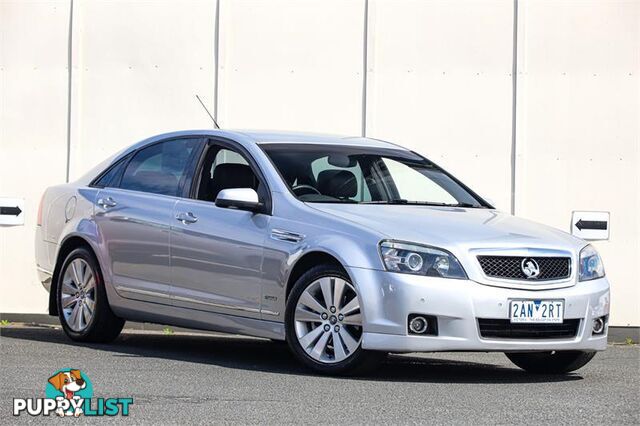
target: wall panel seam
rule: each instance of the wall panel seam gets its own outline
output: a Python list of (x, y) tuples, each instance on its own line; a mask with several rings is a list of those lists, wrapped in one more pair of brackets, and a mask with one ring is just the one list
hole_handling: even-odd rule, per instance
[(517, 93), (518, 51), (518, 0), (513, 0), (513, 28), (512, 71), (512, 107), (511, 126), (512, 128), (511, 141), (511, 203), (510, 210), (511, 214), (515, 214), (516, 206), (516, 173), (517, 153), (516, 148), (517, 138), (516, 134), (517, 116)]
[(66, 162), (66, 171), (65, 180), (68, 184), (70, 178), (71, 141), (71, 129), (72, 125), (71, 121), (72, 119), (71, 115), (72, 113), (71, 109), (72, 105), (72, 54), (73, 32), (73, 22), (74, 0), (70, 0), (69, 7), (69, 19), (68, 42), (68, 50), (67, 65), (68, 69), (67, 106), (67, 119)]
[(214, 64), (215, 68), (214, 87), (214, 94), (213, 105), (214, 113), (213, 113), (216, 123), (219, 123), (218, 114), (219, 83), (219, 52), (220, 18), (220, 0), (216, 0), (215, 26), (214, 33)]
[(366, 138), (367, 114), (367, 85), (368, 39), (368, 30), (369, 8), (369, 0), (364, 0), (364, 17), (363, 40), (363, 55), (362, 74), (363, 72), (362, 81), (362, 108), (361, 131), (361, 136)]

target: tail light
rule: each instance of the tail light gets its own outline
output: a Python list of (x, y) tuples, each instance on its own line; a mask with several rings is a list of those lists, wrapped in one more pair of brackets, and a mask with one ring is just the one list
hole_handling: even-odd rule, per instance
[(43, 202), (45, 193), (43, 193), (40, 199), (37, 215), (37, 226), (41, 226), (42, 224), (42, 214)]

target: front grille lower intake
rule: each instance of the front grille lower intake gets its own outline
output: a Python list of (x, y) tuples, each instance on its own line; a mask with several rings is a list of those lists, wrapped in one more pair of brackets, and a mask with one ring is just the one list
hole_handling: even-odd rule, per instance
[(581, 319), (565, 319), (563, 323), (559, 324), (514, 323), (507, 319), (478, 319), (478, 323), (481, 337), (486, 338), (525, 339), (552, 339), (573, 338), (577, 335)]
[[(569, 278), (571, 271), (571, 261), (570, 257), (534, 257), (512, 256), (479, 255), (477, 258), (486, 276), (494, 278), (521, 280), (525, 280), (530, 282), (555, 280)], [(539, 265), (539, 275), (533, 279), (528, 278), (522, 270), (522, 263), (524, 259), (532, 259)]]

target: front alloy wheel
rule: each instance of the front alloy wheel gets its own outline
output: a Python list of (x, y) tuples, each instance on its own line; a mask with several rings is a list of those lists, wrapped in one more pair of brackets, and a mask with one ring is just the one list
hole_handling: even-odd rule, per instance
[(340, 277), (336, 276), (325, 276), (311, 283), (303, 292), (298, 300), (295, 312), (295, 329), (298, 343), (310, 357), (319, 362), (328, 363), (340, 362), (353, 355), (358, 348), (362, 337), (362, 323), (359, 303), (356, 292), (352, 285)]
[(342, 374), (369, 367), (373, 362), (373, 358), (380, 358), (380, 354), (374, 354), (361, 348), (361, 344), (363, 333), (362, 314), (357, 290), (343, 271), (333, 266), (323, 265), (314, 267), (298, 279), (288, 299), (286, 315), (287, 340), (295, 355), (306, 365), (318, 371), (333, 374)]

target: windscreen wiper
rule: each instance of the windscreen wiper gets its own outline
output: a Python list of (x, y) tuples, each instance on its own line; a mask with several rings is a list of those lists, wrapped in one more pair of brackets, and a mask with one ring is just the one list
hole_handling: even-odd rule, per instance
[(391, 200), (377, 201), (361, 202), (361, 204), (377, 204), (400, 205), (414, 205), (425, 206), (448, 207), (476, 208), (483, 208), (483, 206), (473, 204), (469, 203), (443, 203), (420, 201), (411, 201), (404, 199), (393, 199)]
[(484, 208), (484, 206), (480, 205), (473, 204), (469, 203), (458, 203), (456, 204), (451, 204), (447, 206), (451, 206), (454, 207), (473, 208)]
[(393, 199), (391, 200), (380, 200), (372, 201), (360, 202), (360, 204), (407, 204), (411, 203), (408, 200), (404, 199)]
[(336, 199), (320, 200), (312, 200), (302, 199), (301, 201), (305, 202), (306, 203), (324, 203), (331, 204), (331, 203), (335, 204), (344, 203), (353, 204), (357, 204), (358, 202), (357, 201), (346, 198), (347, 199), (334, 198)]

